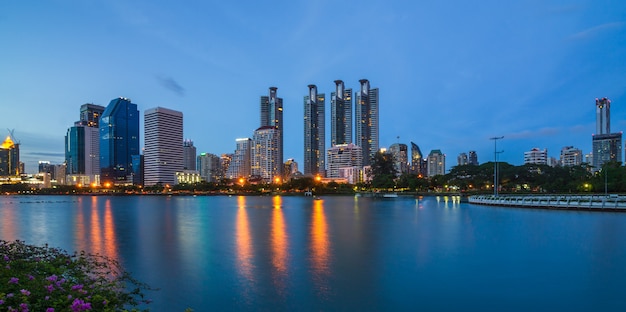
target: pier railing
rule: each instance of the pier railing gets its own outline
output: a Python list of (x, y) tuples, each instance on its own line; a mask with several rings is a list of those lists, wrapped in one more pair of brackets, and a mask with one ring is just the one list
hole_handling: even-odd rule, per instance
[(619, 211), (626, 212), (626, 196), (614, 195), (609, 195), (500, 195), (496, 196), (492, 195), (475, 195), (468, 198), (469, 203), (484, 205), (506, 206), (519, 207), (559, 209), (584, 210)]

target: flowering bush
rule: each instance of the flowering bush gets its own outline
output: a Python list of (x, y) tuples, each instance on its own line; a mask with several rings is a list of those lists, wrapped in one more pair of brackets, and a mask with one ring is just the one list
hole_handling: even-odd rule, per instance
[(126, 310), (139, 311), (141, 305), (148, 304), (150, 300), (145, 300), (143, 291), (150, 290), (148, 286), (132, 278), (129, 273), (123, 270), (117, 261), (100, 255), (91, 255), (84, 252), (69, 254), (61, 249), (28, 245), (22, 241), (8, 242), (0, 239), (0, 311), (43, 311), (47, 312), (64, 311), (128, 311)]

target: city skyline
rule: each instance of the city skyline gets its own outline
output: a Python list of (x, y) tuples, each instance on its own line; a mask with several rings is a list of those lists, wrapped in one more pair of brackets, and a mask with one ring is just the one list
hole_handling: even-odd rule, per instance
[[(0, 53), (0, 101), (3, 105), (0, 128), (14, 129), (27, 172), (36, 172), (38, 160), (63, 163), (64, 135), (75, 120), (76, 109), (87, 102), (103, 106), (118, 96), (132, 98), (140, 112), (159, 105), (185, 113), (184, 138), (194, 141), (199, 153), (234, 153), (237, 138), (251, 137), (258, 124), (258, 99), (272, 86), (277, 86), (284, 105), (284, 160), (292, 158), (303, 165), (302, 100), (309, 84), (316, 84), (319, 93), (331, 94), (335, 89), (335, 80), (343, 80), (346, 89), (359, 90), (359, 79), (367, 78), (380, 92), (380, 148), (396, 143), (416, 143), (425, 154), (438, 149), (448, 156), (447, 170), (456, 163), (452, 160), (460, 153), (475, 150), (480, 164), (493, 160), (493, 136), (505, 136), (497, 145), (504, 151), (498, 159), (516, 165), (523, 164), (523, 153), (535, 147), (548, 150), (549, 157), (557, 157), (564, 146), (573, 146), (588, 154), (591, 150), (591, 137), (595, 132), (595, 98), (611, 98), (611, 131), (620, 132), (626, 128), (626, 47), (626, 23), (623, 19), (626, 4), (609, 2), (527, 3), (386, 3), (369, 0), (357, 6), (322, 1), (311, 3), (284, 3), (274, 6), (252, 3), (244, 7), (229, 3), (176, 5), (169, 6), (143, 2), (96, 2), (84, 3), (41, 3), (34, 7), (18, 2), (0, 3), (0, 34), (9, 43)], [(264, 14), (278, 17), (266, 23), (253, 22)], [(310, 35), (315, 34), (315, 45), (311, 45)], [(269, 43), (273, 48), (262, 51)]]

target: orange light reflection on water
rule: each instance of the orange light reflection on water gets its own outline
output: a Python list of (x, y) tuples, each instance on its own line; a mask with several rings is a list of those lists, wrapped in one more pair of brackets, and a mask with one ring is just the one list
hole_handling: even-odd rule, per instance
[(271, 228), (272, 263), (275, 271), (278, 275), (275, 281), (277, 288), (281, 293), (284, 288), (284, 282), (283, 278), (287, 276), (288, 239), (286, 231), (286, 227), (282, 207), (282, 198), (276, 195), (273, 199), (273, 208)]
[(18, 222), (17, 222), (15, 214), (15, 210), (16, 208), (12, 202), (8, 203), (3, 203), (2, 212), (2, 228), (1, 226), (2, 232), (2, 236), (1, 238), (8, 241), (16, 239)]
[(236, 218), (236, 238), (237, 254), (238, 266), (240, 274), (248, 280), (252, 280), (253, 276), (252, 273), (253, 269), (252, 264), (252, 241), (251, 237), (248, 217), (245, 205), (246, 201), (245, 196), (239, 196), (237, 199), (238, 208)]
[(310, 235), (312, 253), (311, 258), (313, 274), (313, 279), (318, 293), (325, 296), (328, 295), (329, 288), (328, 279), (330, 273), (329, 266), (329, 252), (330, 244), (328, 234), (328, 225), (326, 219), (324, 208), (322, 200), (315, 200), (313, 203), (313, 211)]
[(75, 236), (77, 251), (86, 251), (90, 253), (103, 255), (114, 259), (118, 259), (118, 249), (114, 223), (114, 218), (110, 199), (105, 199), (103, 216), (101, 221), (101, 213), (98, 201), (103, 199), (96, 196), (92, 196), (90, 206), (87, 214), (80, 203), (82, 198), (79, 199), (79, 206), (75, 218)]

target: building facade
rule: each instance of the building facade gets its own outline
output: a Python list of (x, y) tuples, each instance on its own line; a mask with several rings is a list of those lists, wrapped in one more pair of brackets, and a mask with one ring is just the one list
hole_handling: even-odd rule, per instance
[(282, 165), (283, 161), (284, 145), (283, 108), (283, 99), (278, 97), (277, 96), (277, 87), (269, 87), (269, 96), (261, 96), (260, 101), (260, 127), (272, 127), (276, 130), (272, 135), (275, 139), (277, 141), (276, 150), (271, 152), (276, 154), (276, 161), (281, 164), (277, 172), (282, 176)]
[(370, 82), (366, 79), (360, 79), (360, 89), (355, 96), (355, 126), (356, 140), (354, 143), (362, 148), (363, 157), (363, 166), (371, 165), (371, 160), (375, 154), (379, 151), (379, 90), (370, 88)]
[(342, 144), (347, 144), (352, 143), (352, 89), (346, 89), (343, 80), (335, 80), (335, 91), (331, 93), (331, 106), (330, 110), (331, 114), (331, 127), (330, 131), (331, 139), (331, 146)]
[(220, 157), (214, 154), (208, 153), (199, 153), (201, 154), (197, 157), (198, 169), (201, 179), (207, 182), (219, 182), (222, 170), (221, 161)]
[(595, 172), (599, 171), (605, 163), (613, 161), (620, 162), (622, 161), (622, 133), (611, 133), (607, 134), (593, 135), (592, 140), (592, 150), (593, 156), (592, 171)]
[(130, 99), (120, 97), (111, 101), (104, 111), (100, 120), (99, 131), (100, 129), (100, 164), (101, 174), (100, 178), (101, 182), (124, 184), (132, 183), (131, 179), (133, 174), (132, 161), (132, 155), (140, 155), (139, 140), (139, 112), (136, 104), (132, 103)]
[(408, 157), (408, 148), (406, 144), (398, 143), (394, 143), (389, 147), (389, 151), (393, 158), (394, 168), (396, 172), (396, 176), (400, 176), (400, 175), (409, 173), (410, 165)]
[(144, 185), (148, 186), (159, 185), (173, 185), (177, 184), (177, 178), (176, 173), (184, 170), (183, 157), (183, 113), (181, 112), (161, 107), (148, 109), (144, 113), (145, 145), (144, 156)]
[(317, 94), (317, 87), (314, 85), (308, 85), (308, 95), (304, 97), (304, 174), (310, 176), (320, 175), (324, 177), (325, 165), (325, 94)]
[(282, 180), (282, 174), (283, 164), (280, 160), (279, 146), (280, 142), (280, 134), (279, 130), (272, 126), (264, 126), (259, 128), (255, 131), (252, 139), (251, 156), (251, 176), (255, 178), (259, 178), (267, 183), (271, 183), (277, 178)]
[(188, 139), (183, 141), (183, 164), (184, 170), (196, 170), (196, 160), (197, 150), (193, 143), (194, 142)]
[(547, 149), (541, 150), (537, 148), (532, 148), (530, 151), (524, 152), (524, 164), (533, 164), (546, 165), (548, 164), (548, 160)]
[(582, 150), (575, 148), (572, 146), (568, 146), (562, 148), (560, 156), (560, 162), (562, 166), (578, 166), (582, 164), (583, 159), (583, 155)]
[(427, 177), (427, 160), (423, 155), (419, 147), (415, 142), (411, 142), (411, 173), (416, 175), (419, 177)]
[(226, 172), (226, 178), (230, 179), (247, 178), (251, 176), (251, 154), (252, 140), (249, 138), (237, 138), (236, 141), (236, 148)]
[(467, 154), (463, 152), (464, 153), (460, 153), (457, 157), (457, 165), (459, 166), (468, 165), (469, 163), (468, 155)]
[(609, 134), (611, 133), (610, 126), (610, 108), (611, 102), (607, 97), (599, 99), (597, 97), (595, 101), (596, 103), (596, 135)]
[(473, 165), (479, 165), (478, 159), (476, 151), (469, 151), (468, 162), (468, 164)]
[(427, 172), (428, 177), (432, 177), (436, 175), (445, 175), (445, 155), (438, 149), (435, 150), (433, 150), (429, 153), (427, 162), (428, 164)]
[(363, 167), (363, 158), (362, 148), (352, 143), (348, 144), (344, 144), (336, 145), (328, 149), (327, 154), (328, 165), (327, 178), (347, 178), (341, 175), (340, 168), (350, 168), (357, 167), (360, 171)]
[(5, 139), (0, 146), (0, 176), (17, 176), (21, 174), (20, 161), (19, 144), (14, 142), (14, 141), (9, 134)]

